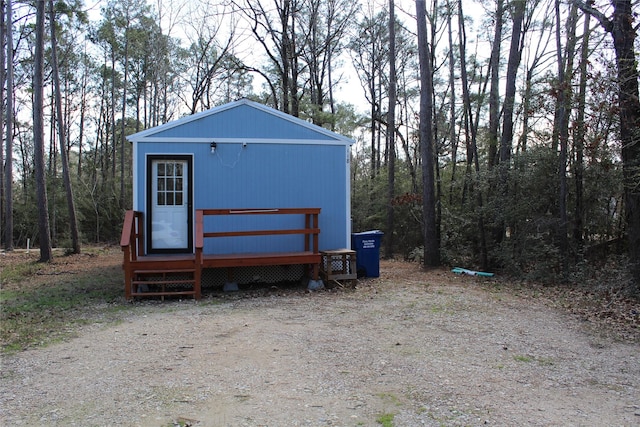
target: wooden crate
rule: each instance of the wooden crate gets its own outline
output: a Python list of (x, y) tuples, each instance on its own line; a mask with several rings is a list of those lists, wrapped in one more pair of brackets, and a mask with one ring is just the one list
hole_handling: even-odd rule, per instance
[(356, 262), (356, 252), (348, 249), (337, 249), (335, 250), (330, 250), (320, 251), (321, 257), (321, 276), (327, 281), (353, 280), (357, 279)]

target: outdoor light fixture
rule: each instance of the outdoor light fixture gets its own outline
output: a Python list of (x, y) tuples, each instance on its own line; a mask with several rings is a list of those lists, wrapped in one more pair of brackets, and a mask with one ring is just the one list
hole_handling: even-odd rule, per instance
[(215, 142), (211, 142), (210, 145), (210, 149), (212, 154), (214, 154), (217, 146), (217, 143)]

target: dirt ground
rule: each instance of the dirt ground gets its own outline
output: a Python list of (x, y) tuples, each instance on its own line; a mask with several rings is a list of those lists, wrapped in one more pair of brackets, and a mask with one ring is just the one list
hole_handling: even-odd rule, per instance
[[(636, 328), (622, 335), (606, 322), (588, 318), (552, 296), (513, 288), (495, 281), (453, 274), (446, 269), (425, 273), (412, 263), (381, 261), (381, 278), (362, 280), (353, 288), (337, 288), (311, 292), (301, 288), (250, 290), (226, 295), (216, 291), (200, 301), (137, 302), (119, 323), (94, 323), (83, 326), (74, 339), (2, 357), (0, 392), (0, 425), (8, 426), (376, 426), (391, 418), (393, 426), (581, 426), (640, 426), (640, 346)], [(87, 259), (75, 266), (67, 260), (63, 271), (86, 268)], [(118, 264), (118, 256), (101, 258)]]

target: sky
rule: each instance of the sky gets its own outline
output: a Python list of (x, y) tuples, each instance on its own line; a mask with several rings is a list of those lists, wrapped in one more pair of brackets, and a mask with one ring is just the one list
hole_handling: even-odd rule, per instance
[[(161, 24), (164, 32), (183, 40), (183, 46), (187, 46), (189, 42), (188, 32), (193, 33), (193, 28), (203, 22), (206, 12), (213, 12), (214, 6), (189, 15), (189, 10), (201, 5), (201, 1), (189, 0), (147, 0), (161, 14)], [(343, 65), (342, 78), (334, 94), (339, 101), (353, 104), (359, 112), (366, 113), (369, 108), (365, 95), (356, 71), (349, 55), (345, 53), (341, 58)], [(262, 49), (256, 49), (256, 43), (246, 30), (234, 52), (238, 56), (252, 62), (262, 61)], [(415, 0), (395, 0), (396, 18), (402, 21), (410, 32), (415, 33)], [(103, 0), (84, 0), (91, 21), (98, 22), (101, 18), (101, 9), (107, 2)], [(389, 6), (387, 0), (359, 0), (365, 12), (368, 8), (371, 13), (377, 13), (381, 8)], [(476, 0), (463, 0), (463, 6), (467, 15), (481, 17), (484, 13)], [(259, 75), (254, 75), (254, 92), (261, 92), (263, 81)], [(215, 5), (221, 4), (222, 0), (203, 0)], [(222, 23), (241, 27), (236, 23), (230, 23), (229, 19)], [(473, 28), (468, 28), (469, 34), (474, 34)], [(274, 0), (261, 0), (268, 3)]]

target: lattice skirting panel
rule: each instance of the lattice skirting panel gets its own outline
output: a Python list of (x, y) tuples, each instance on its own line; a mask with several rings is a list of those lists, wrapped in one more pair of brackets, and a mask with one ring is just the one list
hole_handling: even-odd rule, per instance
[[(300, 280), (305, 274), (306, 270), (306, 266), (300, 265), (288, 265), (284, 266), (271, 266), (239, 267), (233, 268), (233, 281), (239, 284), (291, 282)], [(227, 274), (227, 270), (223, 268), (218, 268), (214, 269), (204, 269), (202, 275), (202, 288), (213, 287), (222, 287), (228, 279)]]
[[(288, 265), (284, 266), (271, 266), (239, 267), (233, 268), (233, 281), (239, 284), (292, 282), (301, 280), (304, 276), (306, 272), (306, 266), (300, 265)], [(207, 288), (222, 287), (228, 280), (227, 269), (223, 268), (217, 268), (215, 269), (204, 269), (202, 273), (202, 279), (201, 284), (202, 288)], [(154, 282), (168, 279), (169, 278), (176, 280), (188, 280), (194, 276), (182, 274), (169, 274), (164, 277), (161, 275), (151, 275), (144, 278), (150, 290), (157, 286)], [(185, 285), (166, 284), (164, 288), (169, 289), (183, 288)]]

